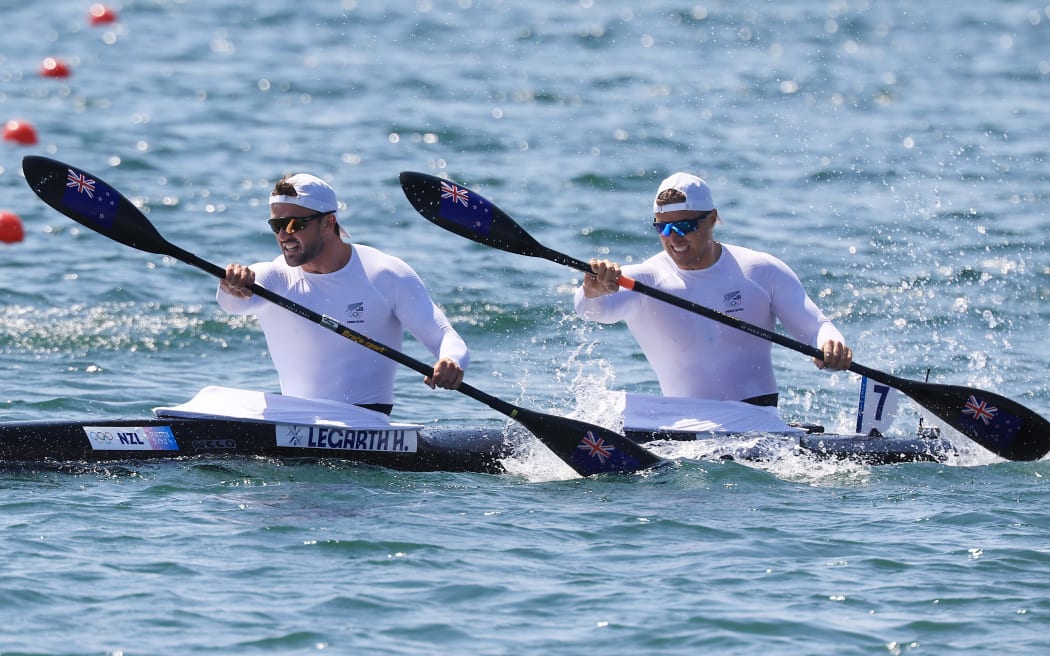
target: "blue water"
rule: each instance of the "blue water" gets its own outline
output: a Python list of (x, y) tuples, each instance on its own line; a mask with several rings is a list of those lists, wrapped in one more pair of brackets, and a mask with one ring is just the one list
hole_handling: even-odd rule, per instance
[[(166, 239), (214, 263), (253, 262), (275, 256), (264, 199), (280, 174), (304, 169), (330, 178), (347, 207), (340, 217), (355, 239), (406, 258), (472, 346), (471, 384), (501, 398), (545, 412), (568, 414), (600, 390), (658, 391), (646, 364), (623, 326), (595, 327), (570, 315), (577, 273), (552, 263), (490, 250), (438, 229), (413, 213), (396, 180), (402, 169), (447, 175), (485, 194), (542, 242), (576, 257), (643, 258), (659, 247), (646, 227), (658, 180), (677, 169), (691, 170), (711, 181), (722, 219), (717, 238), (769, 251), (788, 261), (852, 343), (858, 362), (907, 377), (992, 389), (1050, 417), (1048, 193), (1050, 189), (1050, 10), (1042, 3), (999, 0), (929, 3), (806, 0), (795, 2), (512, 2), (317, 3), (150, 0), (117, 4), (120, 23), (90, 27), (85, 2), (62, 1), (8, 5), (0, 51), (0, 118), (32, 121), (41, 139), (35, 147), (0, 143), (0, 207), (21, 215), (27, 239), (0, 248), (0, 420), (147, 416), (154, 406), (183, 402), (207, 384), (276, 390), (264, 341), (254, 322), (218, 313), (212, 279), (180, 262), (122, 247), (76, 225), (38, 201), (20, 176), (21, 157), (41, 153), (93, 171), (141, 206)], [(579, 480), (539, 445), (510, 464), (510, 474), (408, 474), (354, 466), (248, 460), (0, 470), (0, 654), (456, 653), (833, 654), (1045, 653), (1050, 644), (1047, 462), (1005, 463), (948, 430), (962, 452), (948, 463), (883, 466), (820, 462), (789, 454), (765, 463), (723, 462), (678, 445), (673, 469), (646, 475)], [(774, 347), (784, 416), (849, 431), (859, 383), (852, 374), (820, 372), (794, 351)], [(429, 391), (407, 368), (398, 378), (396, 418), (431, 425), (506, 425), (509, 420), (461, 394)], [(74, 74), (65, 80), (37, 76), (46, 56), (66, 59)], [(909, 435), (926, 412), (906, 402), (893, 428)], [(429, 360), (418, 344), (407, 342), (406, 352)]]

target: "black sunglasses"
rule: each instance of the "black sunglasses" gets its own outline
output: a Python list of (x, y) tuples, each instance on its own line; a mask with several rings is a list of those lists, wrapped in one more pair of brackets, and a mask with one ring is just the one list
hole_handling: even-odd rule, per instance
[(273, 233), (277, 234), (283, 229), (290, 235), (305, 228), (309, 221), (323, 217), (332, 212), (318, 212), (304, 217), (289, 216), (272, 218), (268, 220), (269, 225)]

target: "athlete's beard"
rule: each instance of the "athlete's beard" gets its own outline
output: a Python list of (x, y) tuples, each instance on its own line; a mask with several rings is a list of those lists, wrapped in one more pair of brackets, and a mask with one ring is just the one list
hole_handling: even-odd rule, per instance
[(282, 253), (287, 265), (291, 267), (300, 266), (309, 262), (318, 257), (322, 250), (323, 246), (323, 242), (319, 240), (305, 243), (297, 238), (289, 238), (281, 243)]

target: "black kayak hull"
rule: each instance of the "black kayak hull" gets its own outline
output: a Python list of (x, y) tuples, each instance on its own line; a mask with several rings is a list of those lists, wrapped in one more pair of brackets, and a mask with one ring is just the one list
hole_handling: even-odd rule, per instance
[[(88, 422), (29, 421), (0, 424), (0, 462), (55, 461), (87, 462), (159, 460), (201, 456), (223, 456), (291, 458), (334, 458), (405, 471), (466, 471), (498, 473), (504, 471), (498, 462), (508, 451), (502, 435), (495, 431), (407, 430), (370, 430), (354, 431), (332, 427), (276, 424), (235, 420), (184, 418), (153, 418), (149, 419), (104, 419)], [(294, 434), (299, 440), (293, 444), (281, 437)]]
[[(504, 473), (501, 461), (514, 451), (506, 428), (400, 428), (355, 430), (336, 426), (280, 424), (239, 420), (200, 418), (152, 418), (144, 419), (101, 419), (89, 421), (25, 421), (0, 424), (0, 463), (143, 461), (209, 456), (338, 459), (403, 471), (432, 471)], [(772, 440), (790, 440), (798, 450), (820, 458), (851, 459), (870, 464), (944, 460), (955, 450), (949, 442), (934, 435), (910, 438), (809, 433), (800, 435), (768, 436)], [(707, 439), (732, 445), (734, 436), (675, 432), (627, 432), (627, 437), (637, 442)], [(768, 459), (769, 451), (757, 446), (744, 451), (727, 449), (728, 457), (750, 460)]]

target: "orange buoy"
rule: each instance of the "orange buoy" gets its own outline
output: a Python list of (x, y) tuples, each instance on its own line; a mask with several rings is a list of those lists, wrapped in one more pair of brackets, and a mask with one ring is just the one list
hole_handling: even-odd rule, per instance
[(116, 12), (112, 9), (100, 3), (94, 3), (89, 10), (89, 20), (92, 25), (98, 25), (116, 22), (118, 19)]
[(35, 129), (30, 123), (21, 120), (14, 119), (6, 121), (3, 132), (3, 139), (6, 141), (12, 141), (22, 145), (33, 145), (37, 143), (37, 135)]
[(43, 60), (40, 70), (40, 75), (44, 77), (49, 77), (64, 78), (70, 76), (70, 68), (62, 61), (52, 57), (48, 57)]
[(9, 244), (23, 241), (24, 237), (24, 231), (21, 219), (18, 215), (8, 211), (0, 210), (0, 242), (9, 243)]

